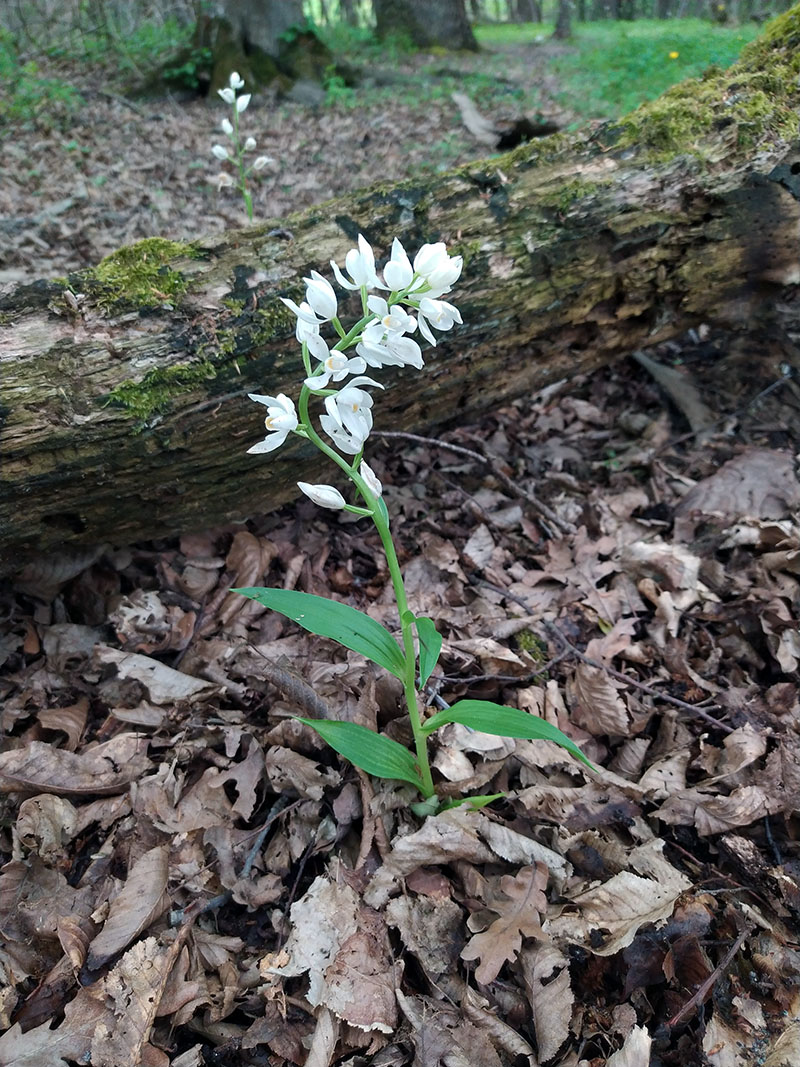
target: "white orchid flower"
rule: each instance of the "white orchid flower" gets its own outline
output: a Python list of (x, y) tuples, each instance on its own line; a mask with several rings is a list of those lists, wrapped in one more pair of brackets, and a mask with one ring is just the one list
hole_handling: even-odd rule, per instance
[(442, 331), (450, 330), (455, 323), (461, 324), (463, 320), (457, 308), (453, 305), (444, 301), (425, 296), (420, 300), (418, 318), (419, 331), (434, 347), (438, 342), (431, 331), (430, 326)]
[(217, 185), (219, 189), (233, 187), (235, 184), (233, 177), (227, 172), (221, 172), (217, 178)]
[(329, 281), (316, 271), (312, 269), (311, 277), (303, 279), (306, 284), (306, 301), (320, 318), (320, 321), (328, 321), (336, 317), (338, 309), (336, 293)]
[(416, 327), (416, 320), (410, 315), (405, 310), (399, 303), (390, 307), (384, 298), (376, 295), (371, 295), (367, 302), (369, 310), (378, 316), (379, 322), (386, 332), (400, 334), (413, 331)]
[(297, 482), (298, 488), (317, 505), (333, 510), (341, 510), (346, 507), (346, 502), (339, 490), (332, 486), (325, 484), (312, 484), (304, 482)]
[[(357, 356), (348, 358), (343, 352), (335, 350), (330, 352), (322, 359), (318, 353), (318, 345), (316, 351), (312, 349), (312, 344), (309, 340), (308, 346), (316, 358), (320, 358), (323, 365), (323, 373), (306, 378), (304, 384), (309, 388), (315, 390), (325, 389), (331, 380), (335, 382), (341, 381), (349, 374), (362, 374), (366, 367), (365, 359)], [(327, 346), (320, 336), (316, 340), (327, 350)]]
[(218, 144), (214, 144), (211, 149), (212, 153), (218, 160), (223, 161), (229, 159), (229, 155), (228, 150), (223, 146)]
[(282, 445), (289, 433), (297, 428), (299, 422), (293, 401), (283, 393), (276, 396), (252, 394), (248, 394), (251, 400), (266, 405), (268, 414), (265, 419), (265, 425), (268, 432), (265, 438), (247, 450), (251, 454), (269, 453)]
[(413, 262), (414, 271), (424, 279), (430, 288), (426, 295), (435, 298), (449, 292), (453, 285), (460, 275), (463, 267), (463, 260), (461, 256), (450, 257), (447, 252), (445, 244), (441, 242), (423, 245), (416, 255)]
[(383, 488), (382, 484), (372, 469), (363, 459), (359, 468), (359, 472), (370, 490), (376, 497), (381, 497)]
[(331, 265), (338, 284), (344, 288), (355, 291), (363, 287), (372, 288), (384, 288), (378, 279), (375, 269), (374, 252), (363, 236), (359, 234), (358, 239), (358, 249), (349, 250), (345, 259), (345, 268), (349, 274), (351, 281), (345, 278), (335, 261), (331, 260)]
[(236, 99), (236, 94), (232, 88), (226, 87), (218, 90), (218, 94), (227, 104), (232, 105)]
[(232, 124), (227, 117), (221, 120), (221, 127), (223, 131), (227, 136), (231, 137), (234, 133), (234, 129)]
[(288, 298), (280, 297), (280, 299), (299, 320), (318, 329), (314, 332), (318, 332), (319, 325), (326, 320), (318, 317), (309, 303), (303, 300), (299, 305), (294, 301)]
[(229, 85), (233, 90), (237, 90), (243, 88), (245, 83), (237, 71), (233, 71), (229, 77)]
[(239, 114), (243, 113), (247, 108), (251, 99), (251, 94), (244, 94), (236, 99), (236, 109)]
[(396, 237), (393, 241), (391, 257), (384, 268), (383, 273), (385, 283), (390, 291), (397, 292), (408, 289), (411, 285), (414, 275), (414, 270), (402, 244)]
[(411, 366), (420, 370), (424, 364), (419, 344), (411, 338), (401, 334), (387, 332), (382, 323), (376, 322), (367, 326), (362, 333), (362, 338), (356, 347), (357, 354), (364, 358), (368, 365), (376, 368), (384, 366)]
[(253, 136), (248, 136), (245, 141), (244, 146), (244, 151), (251, 151), (255, 149), (257, 144), (256, 140)]
[(258, 171), (262, 169), (269, 163), (275, 162), (272, 157), (264, 156), (259, 156), (254, 162), (252, 166), (252, 170)]
[(347, 454), (355, 455), (360, 452), (372, 428), (372, 397), (358, 386), (367, 384), (383, 388), (378, 382), (366, 377), (358, 377), (337, 393), (325, 399), (326, 415), (320, 416), (320, 424), (339, 449)]
[(318, 322), (310, 322), (298, 317), (297, 320), (295, 334), (296, 338), (301, 344), (304, 342), (310, 346), (317, 341), (322, 341), (320, 334)]

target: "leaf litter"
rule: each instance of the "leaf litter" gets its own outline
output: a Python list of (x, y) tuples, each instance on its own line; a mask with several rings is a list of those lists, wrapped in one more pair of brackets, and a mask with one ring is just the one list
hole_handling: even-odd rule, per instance
[[(800, 562), (797, 401), (788, 378), (778, 390), (740, 343), (703, 329), (635, 360), (545, 390), (436, 440), (375, 436), (373, 464), (386, 489), (412, 605), (443, 630), (444, 655), (430, 682), (430, 701), (481, 698), (534, 712), (568, 734), (597, 768), (590, 771), (548, 741), (510, 741), (450, 725), (438, 733), (434, 762), (442, 794), (504, 792), (506, 797), (480, 813), (458, 809), (421, 821), (407, 810), (414, 790), (358, 775), (295, 717), (344, 718), (408, 744), (397, 680), (229, 590), (262, 583), (338, 599), (397, 629), (376, 537), (347, 519), (322, 515), (305, 503), (234, 525), (153, 544), (46, 560), (2, 592), (0, 827), (0, 1065), (309, 1065), (632, 1065), (794, 1064), (800, 1055), (799, 632)], [(95, 148), (96, 185), (48, 164), (32, 189), (12, 188), (7, 214), (22, 213), (5, 280), (42, 274), (41, 257), (76, 268), (180, 215), (189, 235), (241, 223), (239, 209), (189, 179), (193, 159), (205, 158), (211, 115), (168, 104), (143, 138), (134, 116), (98, 99), (80, 130)], [(319, 112), (305, 142), (295, 144), (296, 110), (262, 113), (261, 141), (310, 180), (287, 191), (278, 172), (258, 192), (274, 217), (345, 187), (331, 162), (300, 160), (312, 140), (356, 136), (364, 115)], [(129, 191), (144, 188), (123, 151), (91, 140), (101, 130), (142, 144), (147, 168), (179, 142), (170, 189), (131, 209)], [(664, 407), (676, 380), (647, 372), (653, 359), (670, 369), (677, 356), (715, 422), (693, 437), (677, 407)], [(363, 163), (383, 179), (408, 163), (399, 143), (391, 159), (372, 151), (383, 127), (369, 119)], [(58, 217), (33, 218), (52, 178), (70, 194)], [(448, 111), (429, 107), (423, 145), (448, 128)], [(383, 103), (392, 131), (411, 120)]]
[[(328, 1064), (642, 1064), (792, 1063), (800, 1001), (800, 859), (797, 846), (800, 707), (793, 647), (798, 604), (796, 491), (783, 460), (798, 443), (742, 421), (739, 436), (682, 442), (679, 418), (657, 447), (635, 449), (621, 414), (635, 392), (652, 423), (664, 424), (659, 396), (634, 361), (498, 411), (480, 426), (452, 431), (446, 442), (481, 439), (573, 532), (550, 528), (541, 513), (517, 503), (488, 466), (468, 463), (435, 441), (377, 446), (375, 458), (403, 549), (410, 595), (445, 634), (443, 657), (431, 680), (431, 699), (483, 698), (533, 711), (569, 734), (594, 764), (592, 771), (546, 741), (509, 741), (450, 725), (439, 733), (435, 761), (444, 793), (505, 792), (505, 799), (478, 813), (459, 808), (420, 822), (407, 808), (413, 789), (359, 776), (294, 717), (333, 716), (381, 730), (407, 744), (396, 679), (227, 590), (237, 581), (288, 586), (360, 606), (391, 631), (394, 624), (376, 539), (357, 525), (321, 515), (303, 502), (248, 523), (94, 558), (57, 588), (5, 590), (1, 779), (6, 812), (0, 885), (1, 1064)], [(72, 584), (99, 591), (106, 615), (90, 619)], [(614, 429), (597, 437), (597, 411)], [(403, 507), (409, 485), (422, 508)]]

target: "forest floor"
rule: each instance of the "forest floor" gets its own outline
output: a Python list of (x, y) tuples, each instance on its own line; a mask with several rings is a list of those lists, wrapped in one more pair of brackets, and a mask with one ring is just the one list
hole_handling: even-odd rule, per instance
[[(397, 628), (377, 537), (352, 517), (322, 512), (306, 501), (248, 522), (110, 551), (76, 573), (57, 555), (2, 589), (0, 643), (3, 751), (0, 895), (0, 1065), (60, 1066), (71, 1063), (236, 1067), (344, 1063), (382, 1067), (587, 1067), (796, 1065), (800, 1060), (800, 699), (800, 489), (793, 463), (800, 446), (800, 389), (781, 373), (781, 339), (719, 336), (702, 327), (687, 337), (588, 376), (553, 386), (437, 439), (373, 437), (368, 459), (383, 482), (413, 610), (432, 616), (446, 639), (431, 698), (479, 697), (538, 713), (570, 734), (598, 769), (591, 771), (545, 741), (506, 741), (453, 726), (441, 731), (433, 765), (444, 793), (505, 792), (490, 808), (417, 819), (405, 788), (359, 776), (292, 718), (314, 707), (406, 740), (396, 685), (366, 662), (229, 593), (230, 587), (265, 584), (336, 596)], [(70, 135), (23, 134), (7, 142), (17, 177), (0, 188), (6, 284), (85, 267), (124, 243), (155, 234), (178, 239), (245, 224), (235, 198), (212, 190), (209, 150), (220, 115), (198, 102), (124, 102), (97, 93)], [(256, 216), (282, 216), (350, 187), (481, 156), (448, 97), (420, 108), (397, 90), (390, 106), (317, 110), (253, 101), (246, 129), (277, 162), (257, 187)], [(686, 423), (686, 398), (705, 409), (705, 430)]]

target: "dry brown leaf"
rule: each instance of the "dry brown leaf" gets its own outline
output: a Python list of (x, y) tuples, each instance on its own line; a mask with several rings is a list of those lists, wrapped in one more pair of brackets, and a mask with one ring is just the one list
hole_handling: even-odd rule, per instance
[(207, 700), (218, 694), (220, 690), (218, 685), (183, 673), (147, 656), (123, 651), (99, 644), (94, 651), (93, 661), (99, 666), (114, 665), (120, 679), (133, 679), (141, 684), (154, 704), (161, 705), (173, 704), (182, 701), (194, 701)]
[(410, 1024), (416, 1056), (414, 1061), (415, 1067), (477, 1067), (501, 1067), (502, 1062), (488, 1035), (461, 1016), (457, 1009), (440, 1000), (436, 1001), (418, 997), (407, 997), (398, 989), (397, 998), (403, 1013)]
[(273, 790), (279, 794), (289, 791), (316, 801), (321, 801), (326, 789), (341, 784), (341, 776), (337, 770), (331, 768), (321, 769), (318, 762), (288, 748), (273, 745), (266, 753), (266, 772)]
[(78, 820), (75, 807), (65, 798), (49, 794), (29, 798), (20, 805), (16, 825), (17, 834), (20, 840), (27, 848), (35, 851), (47, 862), (52, 865), (65, 856), (65, 846), (78, 833)]
[(476, 981), (484, 985), (495, 980), (505, 962), (514, 960), (522, 947), (523, 937), (545, 938), (540, 923), (547, 906), (544, 890), (547, 886), (548, 870), (542, 863), (522, 868), (515, 876), (503, 876), (500, 881), (500, 889), (506, 900), (495, 895), (490, 904), (490, 909), (500, 915), (487, 930), (473, 935), (461, 953), (461, 958), (470, 961), (477, 959), (481, 961), (475, 972)]
[(527, 1058), (530, 1065), (535, 1062), (534, 1049), (513, 1028), (490, 1009), (489, 1001), (469, 986), (465, 986), (461, 1002), (462, 1009), (467, 1020), (488, 1036), (496, 1048), (505, 1052), (512, 1061), (519, 1062), (518, 1057)]
[(626, 1038), (622, 1047), (610, 1056), (606, 1062), (606, 1067), (650, 1067), (650, 1052), (652, 1041), (646, 1028), (637, 1025), (631, 1031)]
[(479, 813), (471, 813), (462, 808), (456, 808), (436, 816), (427, 818), (420, 829), (410, 834), (395, 838), (388, 858), (374, 876), (364, 895), (365, 901), (373, 907), (383, 907), (397, 879), (404, 877), (422, 865), (447, 863), (459, 859), (465, 859), (474, 864), (492, 862), (495, 854), (478, 837), (480, 822), (476, 817)]
[(701, 518), (715, 518), (721, 526), (727, 526), (743, 517), (762, 519), (781, 519), (800, 506), (800, 487), (795, 474), (793, 457), (788, 453), (762, 449), (749, 449), (726, 463), (714, 474), (698, 483), (683, 497), (675, 511), (676, 516), (680, 521), (676, 526), (676, 537), (683, 541), (690, 540), (697, 521)]
[(77, 754), (38, 741), (0, 754), (0, 791), (41, 792), (76, 795), (85, 793), (107, 795), (122, 792), (149, 767), (147, 752), (149, 741), (136, 734), (120, 734), (108, 741)]
[[(577, 914), (566, 909), (559, 917), (543, 923), (545, 932), (561, 943), (578, 943), (596, 955), (605, 956), (612, 955), (631, 943), (638, 929), (645, 923), (660, 924), (671, 915), (678, 896), (692, 885), (690, 881), (672, 868), (670, 877), (664, 872), (660, 881), (636, 875), (628, 871), (620, 872), (604, 883), (586, 890), (572, 897), (572, 903), (580, 909)], [(605, 931), (604, 940), (598, 943), (593, 931)]]
[(573, 721), (593, 735), (607, 735), (624, 736), (629, 733), (630, 717), (619, 691), (625, 683), (615, 682), (603, 671), (580, 662), (567, 688), (568, 700), (571, 708)]
[(323, 1002), (332, 1012), (350, 1025), (365, 1031), (377, 1030), (389, 1034), (395, 1030), (397, 1023), (397, 1007), (395, 992), (402, 970), (393, 963), (385, 927), (380, 916), (370, 909), (362, 908), (359, 914), (359, 929), (343, 941), (325, 973), (326, 989)]
[[(245, 530), (241, 530), (235, 534), (225, 562), (226, 567), (231, 574), (229, 585), (238, 588), (258, 586), (264, 583), (265, 577), (277, 552), (276, 544), (264, 538), (260, 538)], [(216, 613), (216, 625), (228, 626), (239, 616), (243, 621), (255, 614), (261, 614), (266, 610), (255, 601), (250, 601), (236, 593), (228, 592)]]
[(545, 942), (541, 942), (529, 947), (524, 948), (519, 955), (523, 981), (532, 1013), (538, 1053), (542, 1062), (552, 1059), (570, 1035), (570, 1028), (575, 997), (571, 987), (568, 957), (554, 946)]
[(457, 963), (464, 941), (462, 908), (448, 897), (415, 897), (401, 896), (391, 900), (386, 909), (386, 921), (400, 930), (404, 946), (416, 956), (428, 976), (435, 981), (441, 974), (453, 974), (457, 969)]
[(196, 612), (184, 611), (175, 604), (165, 604), (157, 592), (137, 589), (128, 596), (121, 597), (113, 611), (109, 613), (108, 621), (113, 626), (118, 640), (125, 651), (148, 654), (170, 650), (183, 650), (193, 635), (196, 621)]
[(37, 718), (45, 729), (62, 732), (67, 735), (67, 747), (71, 752), (76, 750), (85, 727), (89, 708), (89, 702), (87, 698), (83, 697), (73, 705), (57, 708), (44, 708), (37, 712)]
[(285, 948), (290, 960), (282, 966), (268, 969), (270, 973), (291, 977), (309, 972), (309, 988), (306, 998), (314, 1008), (324, 1002), (325, 990), (325, 971), (345, 941), (357, 931), (360, 905), (358, 894), (343, 882), (332, 882), (323, 874), (316, 878), (302, 898), (292, 905), (290, 913), (292, 928)]
[(94, 971), (102, 966), (124, 948), (169, 906), (169, 899), (166, 895), (169, 850), (167, 846), (157, 846), (144, 854), (135, 862), (120, 892), (111, 902), (109, 913), (101, 931), (92, 941), (88, 956), (89, 967)]
[(111, 1013), (106, 1007), (103, 999), (96, 1000), (89, 989), (80, 989), (76, 997), (65, 1006), (63, 1020), (55, 1029), (51, 1029), (51, 1020), (23, 1033), (18, 1023), (0, 1037), (0, 1067), (64, 1067), (66, 1062), (85, 1063), (89, 1062), (90, 1049), (96, 1028), (111, 1019)]
[(735, 789), (727, 796), (716, 796), (698, 789), (688, 789), (668, 799), (656, 813), (661, 820), (673, 825), (694, 825), (699, 833), (704, 836), (725, 831), (740, 826), (748, 825), (770, 812), (771, 806), (764, 790), (755, 786), (746, 786)]
[(773, 1042), (767, 1055), (763, 1062), (763, 1067), (796, 1067), (800, 1060), (800, 1022), (792, 1021), (786, 1028)]
[(171, 945), (163, 945), (154, 937), (149, 937), (130, 948), (101, 983), (103, 992), (113, 1005), (113, 1014), (96, 1025), (91, 1044), (91, 1062), (94, 1067), (138, 1067), (146, 1063), (159, 1063), (158, 1050), (148, 1044), (152, 1028), (170, 972), (181, 949), (181, 941), (175, 940)]
[(703, 1049), (710, 1067), (751, 1067), (754, 1061), (750, 1035), (744, 1031), (729, 1024), (715, 1011), (707, 1026), (703, 1039)]

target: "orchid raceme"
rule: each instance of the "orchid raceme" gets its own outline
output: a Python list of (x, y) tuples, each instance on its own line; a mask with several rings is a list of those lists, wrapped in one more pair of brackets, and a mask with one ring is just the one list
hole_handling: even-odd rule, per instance
[[(522, 738), (547, 738), (587, 763), (578, 746), (555, 727), (535, 715), (483, 701), (466, 700), (432, 714), (425, 709), (424, 688), (436, 666), (443, 640), (431, 618), (416, 617), (409, 608), (380, 479), (362, 456), (373, 428), (373, 388), (384, 389), (382, 382), (363, 374), (367, 367), (410, 366), (418, 370), (423, 367), (422, 351), (414, 332), (434, 346), (438, 341), (434, 331), (449, 332), (463, 322), (457, 306), (440, 298), (449, 293), (462, 272), (461, 256), (450, 256), (442, 242), (423, 245), (411, 260), (399, 239), (395, 239), (379, 280), (373, 250), (361, 234), (356, 245), (345, 254), (344, 271), (331, 260), (334, 277), (341, 289), (360, 293), (363, 317), (347, 330), (339, 320), (339, 300), (331, 282), (314, 269), (305, 279), (305, 300), (281, 297), (296, 319), (296, 333), (304, 373), (297, 406), (289, 396), (250, 394), (250, 399), (266, 406), (265, 437), (248, 449), (248, 453), (274, 453), (292, 434), (306, 439), (335, 464), (354, 486), (357, 496), (352, 503), (333, 484), (298, 481), (299, 490), (319, 507), (370, 518), (380, 536), (396, 600), (399, 640), (373, 619), (348, 605), (294, 590), (251, 588), (237, 590), (321, 636), (330, 638), (375, 662), (402, 682), (413, 738), (413, 752), (391, 739), (352, 722), (302, 719), (339, 753), (369, 773), (412, 783), (425, 799), (414, 809), (423, 815), (439, 809), (427, 749), (428, 736), (449, 723), (459, 723), (487, 733)], [(447, 801), (447, 807), (463, 802), (477, 808), (503, 794)], [(309, 407), (313, 399), (321, 407), (316, 424)], [(242, 87), (232, 75), (228, 89), (233, 93)], [(325, 340), (323, 329), (335, 335)]]
[(244, 79), (235, 71), (230, 74), (227, 86), (218, 90), (218, 94), (231, 108), (231, 118), (223, 118), (220, 125), (223, 132), (231, 142), (231, 148), (215, 143), (210, 150), (217, 160), (232, 163), (238, 172), (236, 181), (228, 172), (224, 171), (217, 176), (218, 189), (237, 186), (244, 201), (249, 220), (253, 219), (252, 198), (246, 181), (253, 171), (259, 171), (272, 161), (268, 156), (259, 156), (249, 167), (245, 161), (245, 154), (254, 151), (258, 145), (254, 136), (248, 136), (243, 142), (240, 137), (239, 120), (251, 101), (251, 94), (237, 95), (238, 91), (245, 86)]

